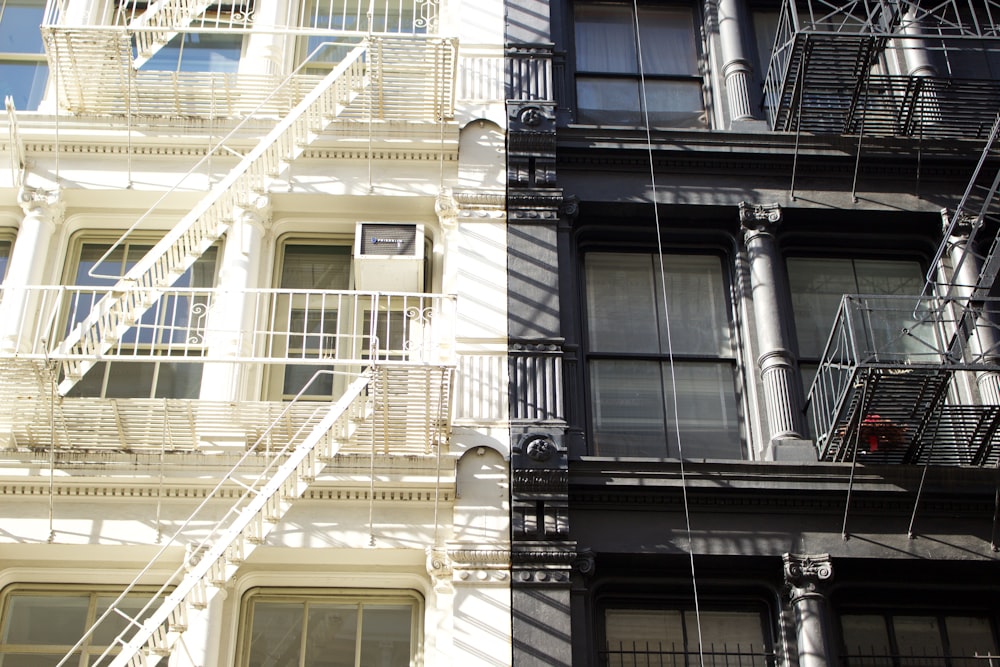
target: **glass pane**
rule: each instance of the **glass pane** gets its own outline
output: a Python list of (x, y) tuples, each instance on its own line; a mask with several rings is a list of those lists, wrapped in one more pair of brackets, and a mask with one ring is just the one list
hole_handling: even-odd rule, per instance
[[(732, 348), (728, 312), (728, 303), (720, 258), (709, 256), (679, 255), (665, 255), (664, 263), (667, 274), (666, 283), (672, 345), (673, 353), (680, 354), (732, 357)], [(666, 334), (665, 319), (661, 317), (661, 352), (668, 353)]]
[(633, 667), (649, 665), (673, 665), (684, 664), (676, 660), (684, 655), (685, 648), (683, 622), (681, 612), (674, 610), (642, 610), (610, 609), (605, 612), (605, 629), (608, 654), (608, 666)]
[[(752, 612), (730, 611), (700, 611), (701, 633), (707, 664), (725, 665), (734, 663), (746, 667), (764, 664), (763, 654), (766, 648), (763, 635), (760, 613)], [(697, 618), (693, 611), (687, 611), (685, 617), (689, 628), (696, 628)], [(693, 637), (688, 641), (693, 647), (696, 643)], [(730, 661), (725, 660), (725, 656), (731, 656)]]
[[(0, 657), (3, 667), (51, 667), (57, 664), (64, 657), (64, 653), (52, 654), (43, 653), (39, 654), (6, 653), (2, 653)], [(66, 663), (72, 665), (78, 664), (78, 658), (77, 660)]]
[(789, 258), (787, 262), (793, 310), (800, 354), (807, 358), (817, 358), (821, 355), (831, 331), (837, 311), (844, 294), (856, 292), (857, 287), (854, 275), (852, 261), (848, 259), (820, 258)]
[(589, 364), (592, 399), (595, 454), (602, 456), (640, 456), (661, 458), (667, 456), (664, 416), (663, 382), (659, 362), (624, 360), (594, 360)]
[(154, 397), (159, 398), (198, 398), (200, 391), (203, 366), (199, 363), (187, 362), (159, 362)]
[(365, 604), (363, 607), (361, 657), (360, 664), (364, 667), (408, 667), (411, 663), (411, 644), (412, 610), (410, 606), (371, 605)]
[(640, 8), (638, 12), (643, 71), (648, 75), (670, 75), (693, 76), (698, 74), (698, 61), (692, 12), (688, 9), (666, 9)]
[(974, 656), (997, 655), (998, 648), (992, 632), (990, 619), (983, 617), (960, 617), (950, 616), (945, 618), (945, 623), (950, 650), (952, 667), (982, 667), (985, 661)]
[[(670, 363), (664, 363), (662, 371), (664, 400), (666, 401), (668, 439), (667, 449), (671, 457), (679, 456), (678, 438), (685, 458), (707, 458), (742, 459), (742, 453), (732, 364), (686, 362), (674, 362), (673, 379), (677, 388), (677, 405), (680, 416), (679, 421), (674, 419), (674, 404)], [(675, 433), (679, 426), (679, 437)]]
[(305, 605), (301, 602), (293, 603), (263, 602), (259, 600), (252, 605), (253, 622), (250, 630), (248, 667), (263, 667), (267, 665), (298, 665), (300, 657), (302, 624)]
[(146, 70), (236, 73), (238, 69), (242, 46), (243, 35), (238, 33), (187, 33), (173, 38), (141, 67)]
[(634, 31), (634, 19), (630, 8), (625, 6), (592, 5), (580, 4), (575, 9), (576, 67), (580, 72), (638, 73)]
[(884, 617), (880, 615), (868, 614), (845, 614), (840, 619), (847, 661), (851, 667), (892, 667), (892, 650)]
[(2, 637), (5, 644), (17, 644), (64, 645), (68, 648), (77, 642), (86, 629), (89, 595), (83, 594), (77, 596), (61, 595), (17, 594), (10, 595)]
[(104, 380), (107, 368), (106, 362), (98, 362), (76, 383), (67, 395), (70, 397), (98, 397), (102, 395)]
[(629, 79), (607, 79), (592, 77), (577, 77), (578, 120), (582, 123), (605, 125), (617, 125), (636, 126), (641, 124), (641, 117), (639, 111), (639, 88), (637, 80)]
[(282, 393), (286, 396), (295, 396), (309, 383), (308, 389), (304, 392), (303, 396), (331, 396), (333, 392), (333, 376), (328, 373), (318, 376), (309, 384), (315, 373), (321, 370), (331, 370), (331, 366), (319, 365), (290, 365), (285, 367)]
[(135, 363), (129, 362), (109, 363), (107, 386), (103, 398), (148, 398), (152, 395), (154, 375), (156, 368), (156, 363), (139, 362)]
[(10, 255), (11, 247), (11, 241), (0, 240), (0, 283), (1, 285), (5, 276)]
[[(603, 352), (658, 352), (656, 314), (658, 310), (651, 263), (649, 255), (616, 253), (590, 253), (585, 259), (588, 327), (591, 350)], [(622, 326), (626, 321), (629, 326)]]
[(894, 616), (892, 620), (895, 637), (899, 654), (905, 658), (900, 660), (900, 665), (905, 667), (932, 666), (936, 667), (941, 664), (941, 660), (926, 660), (931, 657), (936, 658), (944, 655), (944, 649), (940, 626), (937, 618), (932, 616)]
[(357, 628), (358, 622), (357, 605), (342, 605), (309, 603), (308, 608), (308, 625), (305, 649), (305, 666), (340, 667), (354, 667), (355, 663)]
[(0, 53), (17, 53), (38, 54), (45, 53), (40, 29), (44, 14), (45, 0), (5, 0), (2, 5), (3, 11), (0, 23)]
[[(5, 98), (11, 96), (16, 110), (37, 110), (44, 94), (48, 75), (48, 65), (43, 62), (26, 62), (4, 61), (0, 60), (0, 95)], [(36, 26), (35, 33), (39, 34)]]
[(683, 127), (692, 128), (707, 127), (707, 117), (704, 111), (701, 82), (695, 80), (687, 81), (664, 81), (646, 80), (646, 102), (649, 108), (648, 119), (650, 126), (661, 127)]
[[(105, 647), (111, 645), (121, 632), (126, 629), (128, 622), (118, 614), (112, 613), (95, 631), (92, 640), (92, 646)], [(128, 595), (118, 606), (119, 610), (140, 622), (149, 617), (155, 609), (155, 604), (141, 614), (139, 613), (152, 597), (148, 595)], [(107, 610), (118, 596), (100, 595), (97, 599), (96, 620)]]
[(350, 287), (351, 248), (346, 246), (316, 245), (285, 245), (280, 288), (292, 289), (346, 290)]

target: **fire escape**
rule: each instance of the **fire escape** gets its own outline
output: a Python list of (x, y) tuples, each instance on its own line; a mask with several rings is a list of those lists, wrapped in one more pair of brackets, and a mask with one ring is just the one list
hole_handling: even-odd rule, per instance
[[(989, 131), (983, 152), (959, 206), (948, 220), (948, 227), (922, 296), (881, 296), (845, 295), (808, 398), (821, 461), (1000, 467), (1000, 299), (993, 295), (1000, 264), (1000, 212), (997, 191), (1000, 186), (1000, 114)], [(943, 261), (950, 264), (949, 278), (939, 281), (934, 273)]]
[(1000, 4), (995, 1), (922, 3), (915, 0), (784, 0), (781, 5), (773, 51), (764, 86), (766, 105), (773, 130), (916, 137), (920, 138), (953, 137), (985, 138), (1000, 104), (1000, 87), (996, 74), (1000, 59)]
[[(240, 296), (243, 327), (237, 347), (217, 353), (210, 341), (231, 304), (233, 294), (173, 287), (175, 282), (230, 229), (238, 209), (251, 208), (331, 128), (344, 137), (385, 119), (443, 124), (452, 117), (457, 43), (431, 35), (434, 21), (420, 15), (422, 30), (409, 34), (366, 33), (352, 36), (346, 55), (321, 74), (298, 69), (289, 75), (249, 75), (210, 72), (146, 71), (141, 66), (178, 36), (207, 25), (209, 10), (222, 6), (193, 0), (161, 0), (133, 11), (131, 3), (119, 3), (116, 22), (96, 26), (64, 14), (62, 2), (50, 0), (43, 34), (60, 106), (70, 112), (132, 119), (145, 116), (234, 118), (234, 129), (211, 151), (237, 162), (112, 288), (88, 293), (73, 287), (30, 288), (16, 351), (3, 360), (2, 418), (11, 423), (10, 447), (56, 447), (85, 452), (119, 442), (126, 452), (167, 447), (177, 452), (196, 449), (200, 429), (231, 429), (245, 442), (245, 453), (185, 524), (210, 520), (216, 526), (197, 545), (187, 541), (180, 529), (91, 631), (118, 635), (96, 664), (153, 665), (168, 657), (196, 614), (202, 614), (243, 562), (338, 453), (430, 454), (448, 446), (453, 368), (453, 297), (418, 293), (354, 292), (286, 294), (278, 290), (247, 290)], [(328, 377), (338, 390), (333, 401), (235, 402), (192, 399), (93, 399), (72, 397), (73, 389), (98, 365), (110, 360), (141, 361), (132, 344), (148, 335), (174, 346), (177, 363), (327, 366), (311, 382)], [(140, 611), (129, 606), (128, 595), (149, 569), (176, 566), (170, 547), (182, 544), (188, 551), (184, 562)], [(323, 299), (319, 313), (337, 312), (332, 331), (294, 322), (288, 305), (296, 300), (312, 304)], [(252, 31), (252, 10), (241, 14), (235, 10), (221, 29), (215, 17), (211, 30)], [(250, 150), (236, 150), (237, 138), (256, 133), (263, 118), (274, 124)], [(320, 352), (292, 358), (292, 341), (313, 341)], [(209, 501), (225, 502), (232, 507), (220, 521)], [(422, 236), (416, 238), (419, 255), (409, 258), (422, 274)], [(416, 3), (426, 13), (436, 12), (436, 1)], [(356, 252), (364, 252), (360, 225)]]

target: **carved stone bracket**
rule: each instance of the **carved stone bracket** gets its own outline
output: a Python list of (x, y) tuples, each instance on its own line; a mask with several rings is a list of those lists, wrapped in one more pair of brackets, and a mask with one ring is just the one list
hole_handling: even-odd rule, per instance
[(451, 564), (452, 584), (483, 584), (506, 585), (510, 579), (511, 553), (509, 549), (494, 545), (473, 543), (453, 542), (447, 544), (447, 556)]
[(537, 541), (517, 544), (511, 551), (513, 572), (512, 585), (564, 585), (569, 583), (571, 570), (577, 558), (575, 543), (569, 542), (554, 542)]

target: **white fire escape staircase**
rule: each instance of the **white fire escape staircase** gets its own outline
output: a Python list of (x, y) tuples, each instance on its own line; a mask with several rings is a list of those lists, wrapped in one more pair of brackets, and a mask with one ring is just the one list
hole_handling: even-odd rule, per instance
[(367, 46), (363, 44), (357, 47), (335, 68), (234, 167), (227, 176), (217, 183), (187, 215), (128, 272), (93, 308), (90, 314), (74, 327), (53, 353), (53, 357), (63, 360), (63, 379), (59, 385), (59, 393), (64, 396), (115, 342), (139, 321), (148, 308), (229, 228), (236, 208), (247, 205), (268, 192), (270, 183), (280, 176), (288, 167), (361, 92), (367, 81), (363, 57)]
[[(361, 421), (369, 416), (373, 407), (368, 375), (363, 375), (354, 381), (338, 401), (317, 409), (312, 418), (290, 437), (285, 448), (275, 454), (262, 472), (255, 467), (254, 446), (216, 486), (172, 538), (60, 662), (57, 667), (79, 659), (76, 653), (87, 639), (103, 628), (126, 626), (102, 655), (90, 663), (93, 667), (152, 667), (168, 657), (195, 618), (206, 613), (209, 606), (235, 574), (241, 563), (258, 547), (328, 463), (349, 440)], [(212, 514), (211, 501), (226, 501), (234, 486), (245, 489), (237, 501), (199, 544), (188, 548), (188, 558), (137, 614), (125, 604), (126, 597), (133, 592), (152, 568), (168, 561), (167, 548), (182, 544), (181, 535), (187, 527)]]

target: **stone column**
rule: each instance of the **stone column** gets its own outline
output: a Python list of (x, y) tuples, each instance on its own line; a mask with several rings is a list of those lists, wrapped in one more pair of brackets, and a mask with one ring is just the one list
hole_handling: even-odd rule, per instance
[(742, 36), (741, 26), (745, 24), (744, 18), (746, 14), (743, 0), (719, 0), (717, 9), (719, 33), (724, 64), (722, 70), (724, 75), (731, 121), (755, 120), (751, 106), (750, 85), (752, 70), (750, 60), (746, 57)]
[[(972, 219), (958, 221), (948, 241), (953, 272), (951, 283), (956, 286), (955, 295), (965, 299), (971, 297), (979, 280), (981, 264), (973, 248), (969, 248), (970, 235), (972, 230)], [(969, 341), (969, 349), (973, 357), (980, 361), (996, 363), (1000, 362), (1000, 342), (997, 329), (1000, 323), (993, 320), (1000, 317), (1000, 312), (984, 312), (976, 322)], [(996, 371), (980, 371), (975, 374), (981, 404), (1000, 405), (1000, 374)], [(950, 224), (948, 210), (942, 211), (944, 230), (946, 234)]]
[[(256, 312), (265, 307), (263, 303), (254, 304), (254, 296), (248, 293), (248, 289), (257, 286), (263, 245), (269, 226), (271, 213), (270, 202), (267, 197), (261, 197), (256, 201), (234, 210), (234, 221), (227, 235), (222, 254), (216, 300), (211, 309), (205, 334), (205, 346), (208, 357), (216, 359), (251, 355), (254, 342), (249, 334), (256, 329), (253, 319)], [(200, 398), (208, 400), (238, 400), (242, 398), (247, 364), (237, 362), (205, 363)]]
[[(48, 333), (37, 330), (37, 326), (47, 323), (53, 301), (43, 304), (39, 293), (31, 294), (25, 287), (41, 285), (43, 278), (52, 237), (63, 218), (64, 206), (59, 189), (47, 190), (25, 186), (19, 191), (18, 200), (24, 213), (8, 264), (0, 310), (0, 329), (2, 336), (0, 347), (4, 353), (28, 352), (36, 345), (36, 336)], [(49, 341), (50, 345), (59, 341)]]
[(786, 553), (783, 557), (785, 582), (788, 593), (788, 603), (795, 625), (798, 649), (798, 667), (825, 667), (835, 664), (835, 657), (832, 652), (835, 645), (830, 638), (830, 616), (825, 590), (833, 575), (833, 568), (828, 554), (807, 555)]
[(769, 457), (776, 459), (815, 459), (815, 451), (811, 443), (804, 439), (801, 381), (795, 358), (791, 351), (787, 324), (792, 316), (785, 306), (786, 301), (780, 296), (787, 293), (787, 280), (773, 234), (783, 218), (779, 205), (753, 205), (743, 202), (740, 206), (740, 218), (750, 267), (755, 326), (761, 354), (757, 360), (763, 388), (769, 435)]

